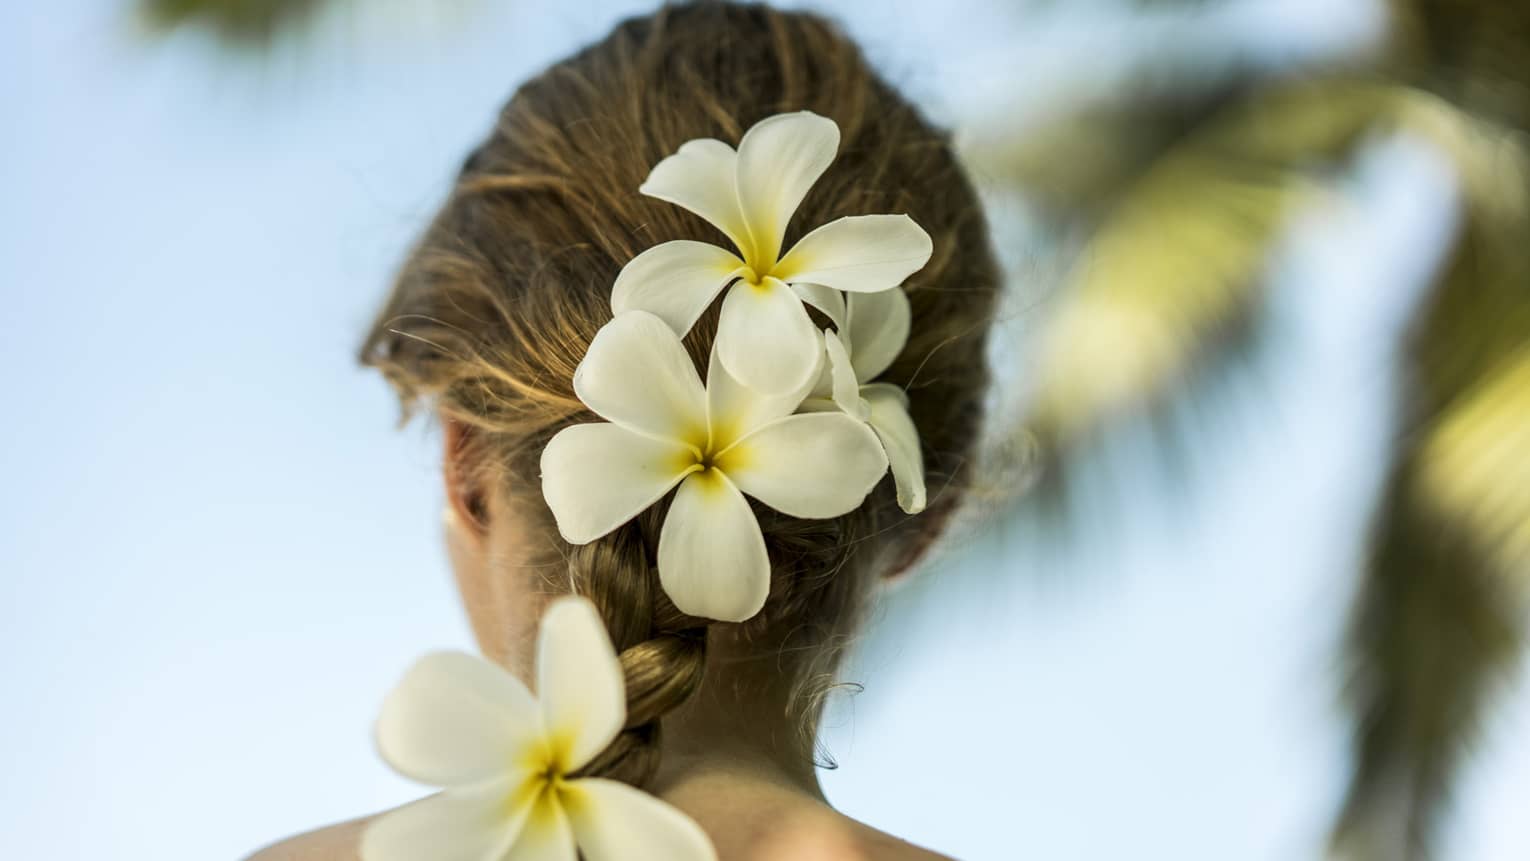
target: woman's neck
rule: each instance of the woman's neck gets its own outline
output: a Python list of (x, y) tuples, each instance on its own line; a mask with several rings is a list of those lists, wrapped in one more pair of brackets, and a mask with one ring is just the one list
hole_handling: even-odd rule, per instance
[(694, 697), (664, 720), (659, 774), (657, 780), (661, 786), (691, 775), (733, 775), (756, 783), (788, 789), (820, 804), (825, 803), (814, 763), (817, 711), (805, 711), (798, 699), (799, 692), (787, 679), (778, 659), (733, 660), (715, 656), (709, 663), (706, 678)]
[(706, 676), (696, 695), (663, 720), (659, 771), (650, 789), (695, 819), (712, 838), (720, 858), (730, 861), (937, 861), (942, 858), (838, 813), (825, 801), (814, 763), (820, 699), (806, 695), (795, 681), (806, 669), (783, 658), (793, 652), (782, 643), (773, 648), (757, 643), (750, 647), (727, 638), (710, 639)]

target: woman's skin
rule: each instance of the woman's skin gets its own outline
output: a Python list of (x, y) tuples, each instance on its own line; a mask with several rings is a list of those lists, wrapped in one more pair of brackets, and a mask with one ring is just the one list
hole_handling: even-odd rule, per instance
[[(836, 812), (825, 800), (814, 769), (812, 743), (794, 724), (788, 704), (790, 693), (772, 659), (730, 659), (725, 644), (709, 645), (708, 677), (697, 696), (666, 717), (660, 770), (650, 790), (694, 818), (710, 836), (722, 861), (937, 861), (945, 857), (914, 846)], [(507, 496), (463, 478), (474, 473), (461, 459), (463, 436), (459, 426), (445, 420), (446, 541), (454, 573), (481, 652), (523, 678), (531, 678), (537, 620), (551, 597), (527, 563), (535, 554), (539, 536), (525, 534)], [(247, 861), (359, 861), (358, 840), (370, 816), (307, 833), (263, 849)], [(505, 576), (510, 571), (524, 572), (524, 576)]]

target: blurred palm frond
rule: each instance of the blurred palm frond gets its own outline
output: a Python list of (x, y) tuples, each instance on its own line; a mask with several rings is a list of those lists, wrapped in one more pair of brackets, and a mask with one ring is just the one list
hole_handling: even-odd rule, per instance
[[(1530, 146), (1525, 133), (1530, 126), (1530, 5), (1462, 0), (1394, 3), (1401, 19), (1399, 43), (1370, 76), (1329, 74), (1247, 88), (1205, 121), (1193, 122), (1149, 160), (1135, 141), (1124, 144), (1114, 167), (1107, 147), (1095, 147), (1088, 174), (1100, 182), (1073, 186), (1075, 211), (1090, 214), (1109, 201), (1062, 288), (1031, 372), (1037, 382), (1025, 433), (1042, 440), (1044, 460), (1055, 471), (1076, 443), (1131, 416), (1153, 411), (1225, 355), (1261, 305), (1264, 269), (1295, 212), (1324, 202), (1333, 176), (1372, 138), (1401, 132), (1432, 143), (1455, 167), (1464, 205), (1461, 239), (1425, 299), (1406, 346), (1403, 415), (1350, 630), (1348, 699), (1356, 719), (1354, 772), (1332, 844), (1335, 856), (1356, 859), (1428, 858), (1454, 776), (1500, 681), (1526, 645), (1525, 608), (1530, 591)], [(1078, 136), (1056, 133), (1020, 146), (1020, 166), (1047, 162), (1030, 148)], [(1173, 128), (1186, 114), (1175, 106), (1157, 128)], [(1042, 493), (1067, 492), (1061, 481), (1042, 481)], [(1089, 116), (1087, 126), (1106, 129), (1109, 120)]]
[(1322, 187), (1275, 165), (1225, 148), (1220, 129), (1182, 143), (1149, 167), (1121, 196), (1089, 241), (1068, 280), (1033, 373), (1038, 377), (1032, 425), (1043, 439), (1066, 441), (1151, 399), (1183, 374), (1197, 355), (1246, 313), (1253, 297), (1254, 279), (1270, 243), (1295, 206), (1320, 193)]
[(301, 29), (315, 19), (320, 9), (333, 4), (336, 0), (138, 0), (141, 17), (155, 30), (168, 31), (187, 26), (200, 26), (211, 30), (227, 44), (241, 48), (263, 48), (283, 34)]
[(1066, 284), (1034, 370), (1038, 381), (1031, 423), (1042, 437), (1064, 443), (1097, 425), (1161, 398), (1228, 332), (1254, 309), (1268, 256), (1295, 213), (1328, 196), (1330, 173), (1345, 163), (1360, 142), (1387, 131), (1405, 130), (1423, 136), (1457, 159), (1471, 195), (1493, 195), (1496, 179), (1488, 159), (1473, 150), (1471, 122), (1435, 97), (1415, 89), (1361, 80), (1317, 79), (1257, 92), (1190, 134), (1131, 183), (1088, 242)]
[(980, 165), (987, 180), (1022, 189), (1028, 199), (1054, 217), (1069, 219), (1094, 216), (1110, 206), (1140, 173), (1231, 99), (1238, 87), (1230, 82), (1179, 100), (1163, 97), (1089, 105), (1027, 130), (998, 129), (980, 136), (968, 134), (963, 142), (963, 158)]
[(1392, 475), (1377, 520), (1365, 582), (1352, 613), (1349, 636), (1347, 694), (1354, 721), (1352, 778), (1331, 841), (1333, 858), (1360, 861), (1431, 858), (1439, 823), (1445, 813), (1458, 766), (1504, 673), (1513, 667), (1524, 643), (1522, 613), (1505, 597), (1509, 591), (1476, 545), (1460, 532), (1462, 524), (1438, 517), (1426, 499), (1412, 489), (1419, 473), (1416, 459), (1403, 458)]
[(1530, 5), (1516, 0), (1393, 0), (1411, 42), (1416, 44), (1412, 75), (1447, 99), (1476, 115), (1522, 131), (1530, 128), (1530, 66), (1525, 59), (1530, 47)]
[[(1523, 346), (1496, 371), (1485, 373), (1483, 381), (1464, 394), (1460, 402), (1431, 427), (1431, 433), (1421, 444), (1417, 495), (1431, 502), (1435, 516), (1464, 525), (1474, 546), (1509, 579), (1530, 575), (1530, 354), (1530, 346)], [(1520, 585), (1530, 590), (1530, 580)]]
[(1530, 152), (1520, 147), (1503, 151), (1504, 138), (1477, 136), (1481, 180), (1497, 177), (1497, 187), (1479, 187), (1469, 198), (1468, 222), (1452, 263), (1428, 302), (1409, 343), (1404, 425), (1371, 542), (1370, 559), (1350, 627), (1348, 699), (1355, 716), (1355, 769), (1333, 844), (1338, 857), (1360, 859), (1427, 858), (1432, 854), (1434, 833), (1448, 805), (1452, 779), (1501, 683), (1516, 666), (1525, 648), (1527, 599), (1530, 595), (1530, 285), (1530, 166)]

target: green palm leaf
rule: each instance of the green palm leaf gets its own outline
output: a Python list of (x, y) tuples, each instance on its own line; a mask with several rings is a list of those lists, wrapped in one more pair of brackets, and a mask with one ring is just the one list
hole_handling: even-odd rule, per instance
[(150, 25), (163, 31), (188, 26), (203, 26), (213, 31), (228, 44), (241, 47), (263, 47), (282, 34), (299, 29), (311, 22), (322, 7), (333, 4), (336, 0), (140, 0), (141, 15)]
[(1514, 664), (1526, 636), (1517, 608), (1530, 584), (1530, 474), (1530, 285), (1523, 242), (1530, 234), (1530, 161), (1521, 140), (1422, 90), (1386, 83), (1325, 79), (1270, 90), (1229, 111), (1169, 151), (1129, 188), (1086, 247), (1043, 348), (1032, 423), (1042, 439), (1061, 446), (1125, 413), (1152, 405), (1182, 382), (1256, 306), (1266, 256), (1296, 210), (1321, 201), (1327, 192), (1318, 170), (1342, 164), (1362, 141), (1381, 132), (1404, 131), (1426, 138), (1452, 159), (1462, 182), (1469, 223), (1453, 263), (1431, 296), (1410, 347), (1409, 415), (1378, 521), (1351, 636), (1351, 703), (1358, 718), (1356, 770), (1333, 845), (1340, 856), (1369, 859), (1425, 857), (1455, 770), (1499, 677)]
[(1407, 417), (1372, 542), (1365, 580), (1351, 625), (1349, 700), (1357, 719), (1355, 770), (1333, 845), (1340, 857), (1360, 859), (1427, 858), (1459, 763), (1475, 738), (1496, 690), (1520, 658), (1527, 640), (1523, 610), (1530, 588), (1530, 261), (1522, 243), (1530, 234), (1530, 154), (1507, 139), (1480, 134), (1469, 167), (1499, 179), (1497, 187), (1479, 187), (1469, 201), (1469, 222), (1451, 265), (1425, 310), (1409, 346)]

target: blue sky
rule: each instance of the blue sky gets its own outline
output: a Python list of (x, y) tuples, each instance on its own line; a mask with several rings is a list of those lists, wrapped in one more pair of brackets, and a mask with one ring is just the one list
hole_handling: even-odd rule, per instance
[[(116, 3), (82, 1), (0, 8), (0, 91), (9, 125), (0, 142), (0, 366), (8, 370), (9, 403), (0, 435), (0, 670), (11, 692), (0, 715), (0, 846), (9, 857), (152, 859), (234, 858), (275, 837), (393, 805), (420, 793), (376, 761), (367, 732), (381, 696), (418, 652), (469, 643), (439, 547), (436, 437), (423, 423), (395, 431), (396, 406), (382, 381), (354, 366), (351, 353), (407, 243), (443, 197), (452, 173), (516, 83), (647, 3), (481, 3), (465, 8), (470, 27), (401, 1), (396, 17), (329, 29), (265, 62), (223, 60), (195, 33), (146, 44)], [(836, 705), (825, 741), (841, 767), (823, 777), (832, 800), (871, 823), (963, 858), (1299, 858), (1315, 854), (1345, 766), (1333, 657), (1390, 403), (1389, 351), (1407, 303), (1378, 285), (1415, 279), (1447, 232), (1451, 183), (1428, 153), (1405, 141), (1382, 141), (1356, 171), (1351, 204), (1304, 221), (1275, 270), (1271, 320), (1256, 358), (1224, 381), (1213, 404), (1174, 412), (1195, 454), (1169, 470), (1143, 434), (1123, 433), (1092, 454), (1078, 532), (1059, 535), (1022, 516), (997, 516), (884, 603), (851, 672), (866, 692)], [(964, 122), (981, 53), (1057, 33), (1089, 33), (1088, 21), (1017, 31), (1003, 5), (964, 0), (955, 11), (932, 4), (828, 4), (892, 79), (944, 121)], [(1495, 720), (1489, 748), (1468, 775), (1447, 858), (1512, 859), (1530, 853), (1530, 825), (1514, 805), (1530, 790), (1529, 703), (1522, 694)], [(1328, 32), (1267, 2), (1241, 4), (1266, 17), (1218, 21), (1280, 58)], [(1067, 94), (1069, 53), (1033, 51), (1053, 88), (1030, 97), (1038, 112)], [(1030, 318), (1018, 309), (998, 340), (1000, 357), (1023, 355)], [(1126, 29), (1111, 38), (1142, 52), (1160, 32)]]

